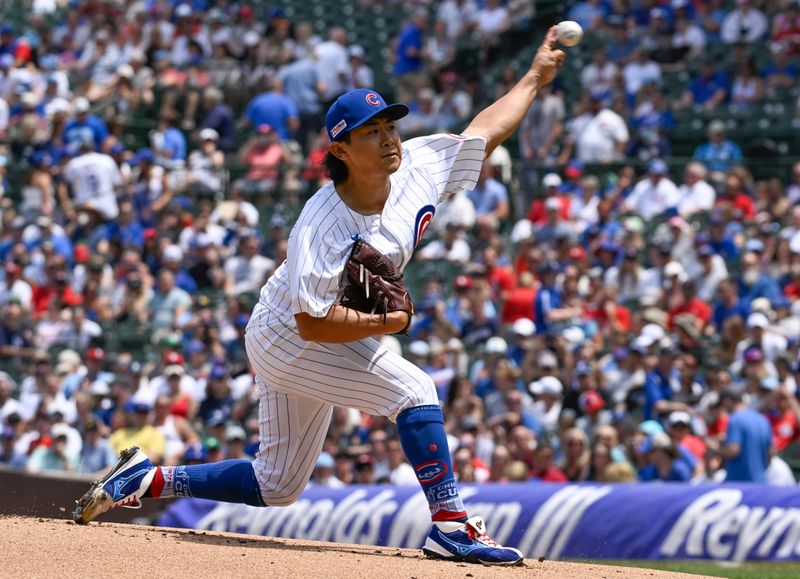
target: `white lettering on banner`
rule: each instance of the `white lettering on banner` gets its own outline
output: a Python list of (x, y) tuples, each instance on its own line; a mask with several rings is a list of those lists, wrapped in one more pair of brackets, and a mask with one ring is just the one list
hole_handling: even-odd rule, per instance
[[(387, 546), (405, 547), (422, 545), (430, 529), (429, 527), (430, 515), (427, 501), (422, 493), (413, 493), (413, 495), (401, 505), (392, 523), (389, 527), (389, 532), (386, 542)], [(463, 499), (471, 489), (464, 489), (461, 494)]]
[(783, 559), (800, 554), (800, 509), (775, 507), (768, 509), (764, 507), (751, 507), (741, 504), (743, 493), (737, 489), (719, 489), (704, 494), (692, 502), (683, 512), (660, 547), (660, 554), (671, 557), (676, 556), (685, 542), (685, 555), (699, 557), (709, 556), (716, 559), (741, 562), (745, 560), (757, 544), (756, 555), (766, 559), (777, 546), (776, 558)]
[(554, 494), (538, 509), (518, 548), (524, 555), (533, 557), (544, 556), (555, 560), (559, 557), (576, 526), (590, 506), (612, 492), (612, 487), (589, 487), (567, 486)]

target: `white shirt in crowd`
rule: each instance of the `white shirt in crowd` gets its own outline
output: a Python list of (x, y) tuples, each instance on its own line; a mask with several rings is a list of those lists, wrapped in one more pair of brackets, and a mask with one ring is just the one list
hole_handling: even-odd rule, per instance
[(101, 153), (89, 152), (70, 160), (65, 167), (64, 174), (71, 187), (76, 208), (92, 208), (99, 212), (104, 219), (115, 219), (118, 214), (118, 208), (116, 194), (116, 188), (122, 184), (122, 179), (118, 166), (112, 157)]
[(627, 64), (623, 69), (623, 76), (625, 84), (625, 89), (628, 94), (637, 94), (644, 84), (649, 83), (661, 84), (661, 70), (658, 64), (653, 61), (648, 61), (644, 63), (634, 61)]
[(677, 206), (680, 201), (680, 195), (677, 186), (669, 178), (661, 177), (655, 184), (650, 177), (646, 177), (637, 183), (626, 201), (626, 205), (646, 221), (650, 220), (668, 209)]
[(336, 41), (331, 40), (320, 43), (315, 49), (317, 57), (317, 68), (318, 76), (324, 87), (324, 92), (322, 96), (322, 101), (329, 101), (336, 98), (347, 90), (347, 76), (349, 69), (349, 57), (346, 48)]
[(716, 193), (713, 187), (704, 180), (700, 180), (692, 185), (684, 184), (679, 189), (680, 201), (678, 207), (678, 211), (680, 215), (685, 216), (698, 212), (709, 211), (713, 208), (716, 197)]
[(438, 260), (443, 259), (452, 263), (456, 263), (465, 264), (469, 262), (471, 255), (471, 251), (468, 243), (464, 239), (456, 238), (448, 248), (442, 239), (437, 239), (432, 241), (420, 250), (417, 254), (417, 259), (428, 260)]
[(745, 10), (737, 8), (727, 14), (722, 24), (720, 32), (721, 37), (724, 42), (730, 44), (738, 42), (743, 42), (752, 43), (762, 38), (766, 33), (768, 26), (768, 22), (766, 17), (763, 12), (755, 8), (745, 7)]
[(682, 31), (677, 31), (673, 34), (672, 41), (672, 46), (675, 48), (688, 47), (692, 49), (702, 49), (706, 43), (706, 39), (704, 31), (698, 26), (695, 24), (690, 24)]
[(617, 145), (621, 143), (627, 143), (629, 136), (627, 125), (620, 115), (609, 109), (604, 109), (594, 115), (585, 113), (574, 119), (570, 132), (570, 136), (575, 145), (577, 158), (584, 163), (601, 162), (608, 162), (619, 158), (620, 154), (617, 149)]
[(618, 66), (612, 62), (606, 62), (604, 65), (600, 66), (593, 62), (584, 69), (581, 74), (581, 83), (586, 90), (593, 92), (609, 92), (619, 71)]
[(275, 269), (275, 261), (262, 255), (256, 255), (249, 259), (243, 256), (238, 255), (229, 258), (224, 265), (224, 270), (225, 274), (233, 279), (234, 283), (233, 292), (235, 296), (246, 292), (258, 292), (265, 282), (267, 277)]

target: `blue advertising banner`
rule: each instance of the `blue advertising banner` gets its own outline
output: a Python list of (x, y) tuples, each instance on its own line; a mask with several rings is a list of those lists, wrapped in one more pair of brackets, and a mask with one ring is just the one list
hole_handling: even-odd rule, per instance
[[(773, 487), (765, 485), (697, 485), (671, 484), (565, 485), (534, 483), (463, 485), (460, 490), (470, 513), (484, 516), (491, 536), (502, 544), (519, 548), (527, 557), (613, 559), (708, 559), (730, 561), (759, 560), (800, 561), (800, 491), (793, 487)], [(194, 499), (180, 499), (168, 508), (159, 523), (164, 526), (245, 533), (257, 535), (348, 543), (416, 548), (422, 546), (430, 525), (426, 501), (417, 487), (374, 486), (333, 489), (309, 487), (295, 505), (285, 508), (262, 508)]]

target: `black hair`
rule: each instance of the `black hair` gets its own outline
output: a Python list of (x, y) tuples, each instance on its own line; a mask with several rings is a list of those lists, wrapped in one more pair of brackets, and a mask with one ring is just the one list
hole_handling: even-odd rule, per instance
[[(323, 165), (327, 176), (332, 180), (334, 184), (338, 184), (346, 180), (349, 176), (349, 171), (346, 165), (342, 160), (338, 158), (329, 150), (324, 158)], [(350, 134), (344, 134), (338, 141), (348, 143), (350, 142)]]

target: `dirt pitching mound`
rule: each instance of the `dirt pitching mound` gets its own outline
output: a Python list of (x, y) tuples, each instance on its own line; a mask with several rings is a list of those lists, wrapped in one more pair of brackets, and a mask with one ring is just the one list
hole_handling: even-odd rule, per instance
[(214, 533), (109, 523), (93, 523), (87, 526), (79, 526), (64, 520), (11, 517), (0, 519), (0, 536), (4, 537), (2, 577), (101, 577), (150, 578), (158, 576), (271, 578), (380, 579), (398, 578), (413, 579), (472, 577), (476, 578), (577, 579), (661, 579), (698, 576), (660, 571), (599, 565), (530, 560), (523, 567), (501, 568), (429, 560), (416, 550), (279, 539), (228, 533)]

